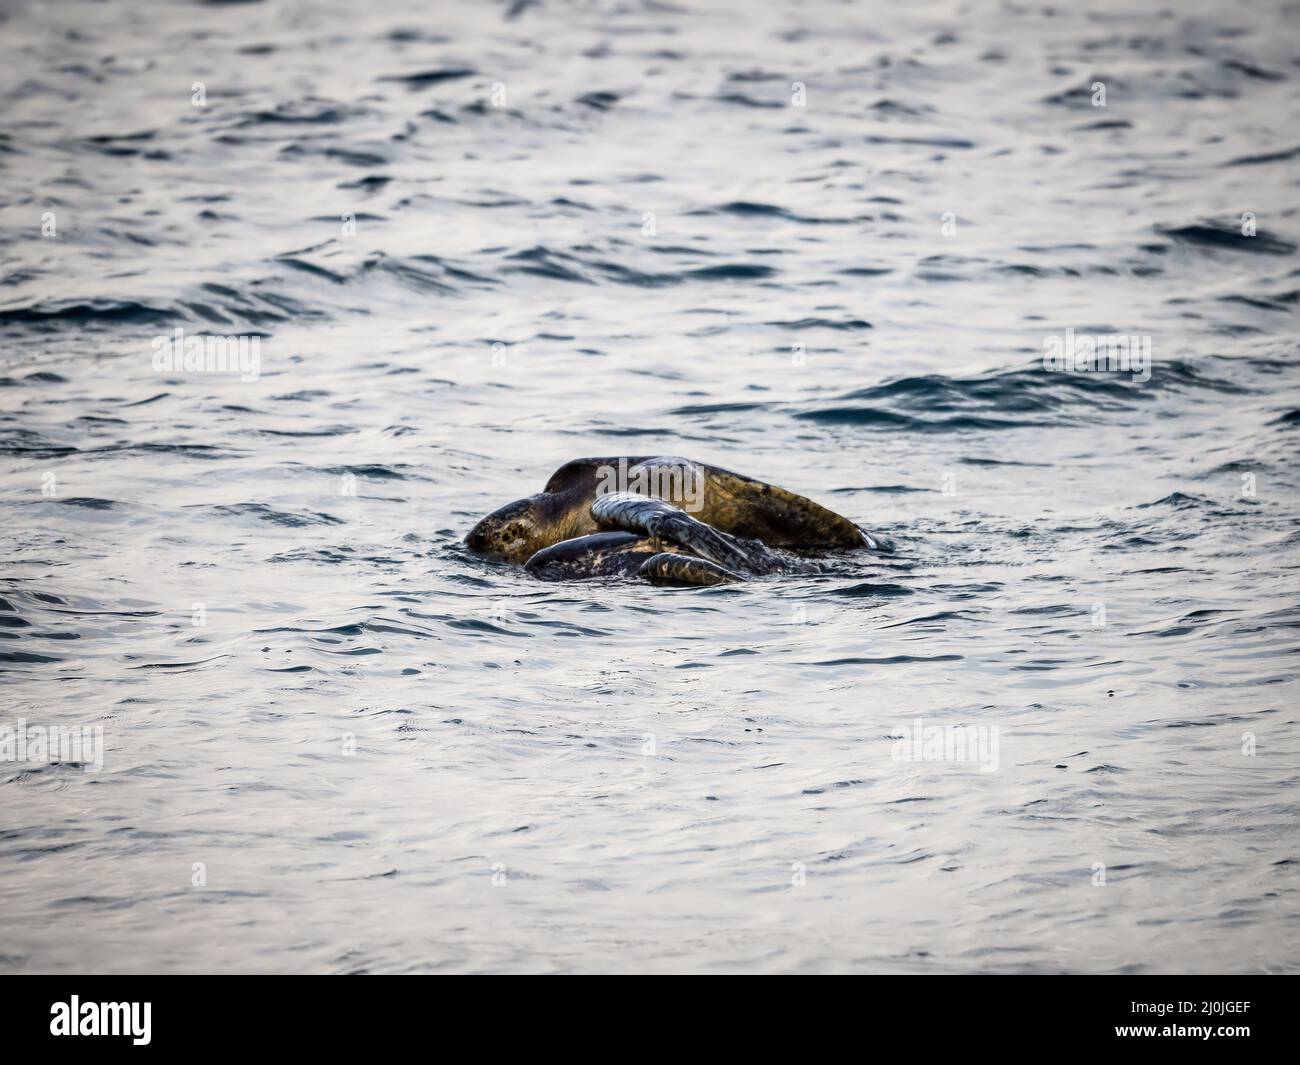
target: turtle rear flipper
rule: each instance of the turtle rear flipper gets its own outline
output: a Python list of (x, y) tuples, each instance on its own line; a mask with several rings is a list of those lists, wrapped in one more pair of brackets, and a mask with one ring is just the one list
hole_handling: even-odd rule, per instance
[(896, 550), (895, 544), (890, 540), (865, 530), (861, 530), (862, 535), (866, 546), (869, 550), (887, 554), (894, 554)]
[(666, 552), (654, 555), (642, 564), (639, 570), (639, 575), (654, 584), (668, 585), (710, 586), (740, 582), (745, 578), (705, 559)]

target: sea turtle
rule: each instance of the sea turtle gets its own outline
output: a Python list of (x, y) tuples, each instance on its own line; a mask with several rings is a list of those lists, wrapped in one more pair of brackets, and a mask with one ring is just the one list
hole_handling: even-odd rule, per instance
[(862, 550), (891, 551), (890, 544), (843, 517), (791, 491), (730, 471), (678, 457), (625, 457), (583, 458), (566, 463), (551, 476), (543, 492), (503, 506), (480, 521), (465, 538), (474, 551), (521, 564), (540, 580), (557, 580), (620, 576), (637, 577), (657, 583), (705, 585), (729, 583), (767, 574), (826, 572), (827, 564), (798, 553)]

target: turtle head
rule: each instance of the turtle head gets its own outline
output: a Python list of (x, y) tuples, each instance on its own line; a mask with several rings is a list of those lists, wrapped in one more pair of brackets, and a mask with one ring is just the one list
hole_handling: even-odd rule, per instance
[(472, 551), (514, 562), (523, 563), (537, 551), (553, 542), (541, 495), (514, 501), (499, 508), (480, 520), (466, 536), (466, 544)]

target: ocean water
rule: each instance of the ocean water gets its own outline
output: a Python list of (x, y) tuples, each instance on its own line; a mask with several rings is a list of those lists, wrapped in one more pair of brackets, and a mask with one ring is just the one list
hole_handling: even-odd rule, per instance
[[(1297, 734), (1299, 590), (1300, 11), (1295, 3), (774, 3), (61, 3), (0, 8), (0, 687), (4, 727), (102, 729), (102, 762), (0, 760), (0, 972), (1284, 972), (1300, 959), (1300, 739)], [(628, 582), (545, 584), (463, 548), (471, 524), (580, 455), (682, 454), (791, 487), (894, 539), (899, 551), (838, 574), (681, 591)], [(1043, 366), (1053, 337), (1143, 337), (1151, 365), (1088, 373)], [(257, 339), (246, 374), (154, 364), (175, 332)], [(907, 738), (973, 728), (982, 761), (943, 756)]]

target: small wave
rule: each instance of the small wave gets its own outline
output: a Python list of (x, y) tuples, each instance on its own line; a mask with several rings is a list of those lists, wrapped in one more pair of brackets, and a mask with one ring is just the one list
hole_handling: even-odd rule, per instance
[(336, 284), (342, 284), (348, 279), (343, 275), (335, 272), (308, 261), (291, 256), (282, 256), (277, 261), (293, 269), (319, 277)]
[(130, 324), (157, 325), (174, 322), (177, 316), (174, 311), (131, 300), (107, 300), (75, 301), (38, 301), (6, 308), (0, 308), (0, 324), (15, 323), (51, 325), (73, 324), (83, 326)]
[(540, 246), (506, 255), (507, 262), (521, 264), (504, 268), (505, 272), (521, 273), (574, 283), (593, 284), (602, 279), (643, 287), (677, 285), (692, 280), (759, 280), (776, 275), (776, 269), (765, 265), (740, 263), (721, 264), (663, 273), (652, 273), (636, 270), (608, 260), (590, 259)]
[(874, 583), (868, 582), (841, 588), (834, 588), (830, 590), (831, 594), (848, 598), (897, 598), (914, 594), (913, 590), (901, 585), (890, 583)]
[(843, 225), (868, 220), (863, 218), (822, 218), (799, 214), (788, 209), (773, 204), (745, 201), (733, 201), (715, 208), (692, 211), (687, 214), (698, 216), (715, 215), (727, 215), (744, 218), (773, 218), (808, 225)]
[(814, 662), (819, 666), (862, 665), (885, 665), (928, 662), (949, 662), (962, 660), (964, 656), (955, 654), (945, 654), (930, 656), (901, 654), (881, 657), (850, 657)]
[[(387, 157), (377, 152), (369, 151), (353, 148), (340, 148), (330, 147), (323, 150), (322, 154), (327, 158), (337, 160), (351, 166), (364, 167), (374, 167), (386, 165), (389, 161)], [(295, 154), (305, 150), (300, 145), (288, 145), (283, 151)]]
[(1127, 91), (1129, 87), (1116, 82), (1113, 78), (1100, 79), (1097, 75), (1079, 79), (1081, 83), (1044, 97), (1042, 102), (1052, 106), (1080, 110), (1093, 108), (1094, 92), (1091, 86), (1099, 80), (1105, 80), (1109, 91), (1123, 90)]
[(849, 407), (833, 407), (796, 413), (795, 418), (819, 422), (861, 426), (897, 428), (907, 432), (928, 433), (940, 433), (964, 431), (994, 431), (1037, 426), (1043, 423), (1030, 420), (971, 415), (962, 415), (945, 418), (919, 418), (878, 409)]
[(476, 75), (477, 71), (471, 68), (442, 68), (426, 70), (407, 74), (381, 76), (378, 80), (386, 82), (396, 82), (404, 84), (413, 90), (418, 90), (455, 80), (459, 80)]
[(766, 409), (766, 403), (739, 402), (737, 403), (722, 403), (687, 405), (673, 409), (668, 412), (671, 416), (686, 416), (721, 413), (738, 413)]
[(933, 491), (933, 489), (898, 484), (894, 485), (862, 486), (849, 488), (832, 489), (832, 493), (839, 494), (861, 492), (866, 492), (882, 494), (900, 494), (925, 493)]
[(1262, 165), (1277, 162), (1286, 162), (1300, 157), (1300, 145), (1292, 148), (1275, 152), (1256, 154), (1239, 157), (1229, 161), (1223, 165), (1228, 167), (1237, 166)]
[(68, 497), (53, 500), (57, 505), (76, 507), (74, 508), (107, 511), (117, 506), (116, 502), (111, 500), (93, 497)]
[(58, 662), (63, 660), (56, 657), (38, 654), (33, 652), (13, 651), (0, 651), (0, 663), (25, 664), (34, 664)]
[[(1233, 382), (1208, 376), (1183, 360), (1154, 364), (1149, 382), (1139, 383), (1127, 374), (1094, 373), (1086, 374), (1047, 373), (1040, 367), (1007, 370), (963, 378), (935, 374), (904, 378), (845, 394), (830, 405), (796, 411), (794, 416), (804, 420), (893, 428), (919, 432), (943, 432), (973, 429), (997, 430), (1048, 424), (1075, 424), (1085, 417), (1084, 408), (1118, 410), (1154, 399), (1163, 390), (1203, 389), (1226, 393), (1245, 391)], [(1047, 415), (1051, 418), (1027, 419), (1013, 415)]]
[(683, 276), (704, 280), (757, 280), (774, 276), (777, 272), (774, 268), (757, 264), (727, 264), (700, 268), (684, 272)]
[(609, 111), (621, 98), (618, 94), (606, 91), (595, 91), (580, 95), (575, 102), (601, 112)]
[(1176, 491), (1168, 495), (1152, 502), (1135, 505), (1134, 509), (1148, 509), (1156, 507), (1169, 507), (1179, 510), (1196, 509), (1215, 506), (1213, 501), (1203, 497)]
[(252, 517), (271, 524), (289, 528), (302, 528), (311, 526), (334, 525), (345, 524), (343, 520), (322, 512), (307, 511), (299, 513), (292, 513), (275, 509), (265, 504), (249, 502), (239, 504), (219, 505), (211, 508), (212, 512), (233, 517)]
[(975, 456), (963, 456), (958, 460), (963, 464), (981, 467), (1033, 467), (1050, 468), (1051, 464), (1047, 463), (1039, 463), (1017, 460), (1006, 460)]
[(1244, 235), (1239, 227), (1215, 222), (1206, 222), (1178, 227), (1156, 227), (1157, 232), (1177, 242), (1202, 247), (1222, 248), (1235, 251), (1277, 255), (1289, 255), (1296, 251), (1295, 245), (1259, 230), (1252, 236)]
[(794, 330), (821, 329), (828, 329), (840, 331), (861, 331), (873, 329), (872, 324), (860, 319), (844, 319), (839, 321), (822, 318), (804, 318), (793, 321), (773, 321), (765, 323), (770, 326)]
[(307, 97), (300, 101), (283, 102), (270, 110), (260, 110), (245, 114), (236, 121), (233, 128), (239, 128), (262, 125), (337, 125), (365, 113), (362, 109)]
[(863, 138), (865, 143), (878, 145), (891, 144), (937, 148), (962, 149), (972, 149), (977, 146), (975, 142), (964, 138), (950, 136), (928, 137), (892, 137), (877, 135), (870, 135)]
[(733, 92), (719, 95), (715, 98), (718, 102), (757, 109), (781, 109), (786, 106), (784, 102), (778, 101), (760, 100), (746, 94)]
[(578, 271), (565, 266), (560, 260), (565, 257), (540, 246), (512, 254), (507, 257), (510, 261), (524, 264), (513, 268), (513, 272), (525, 273), (557, 280), (589, 284), (594, 283)]

